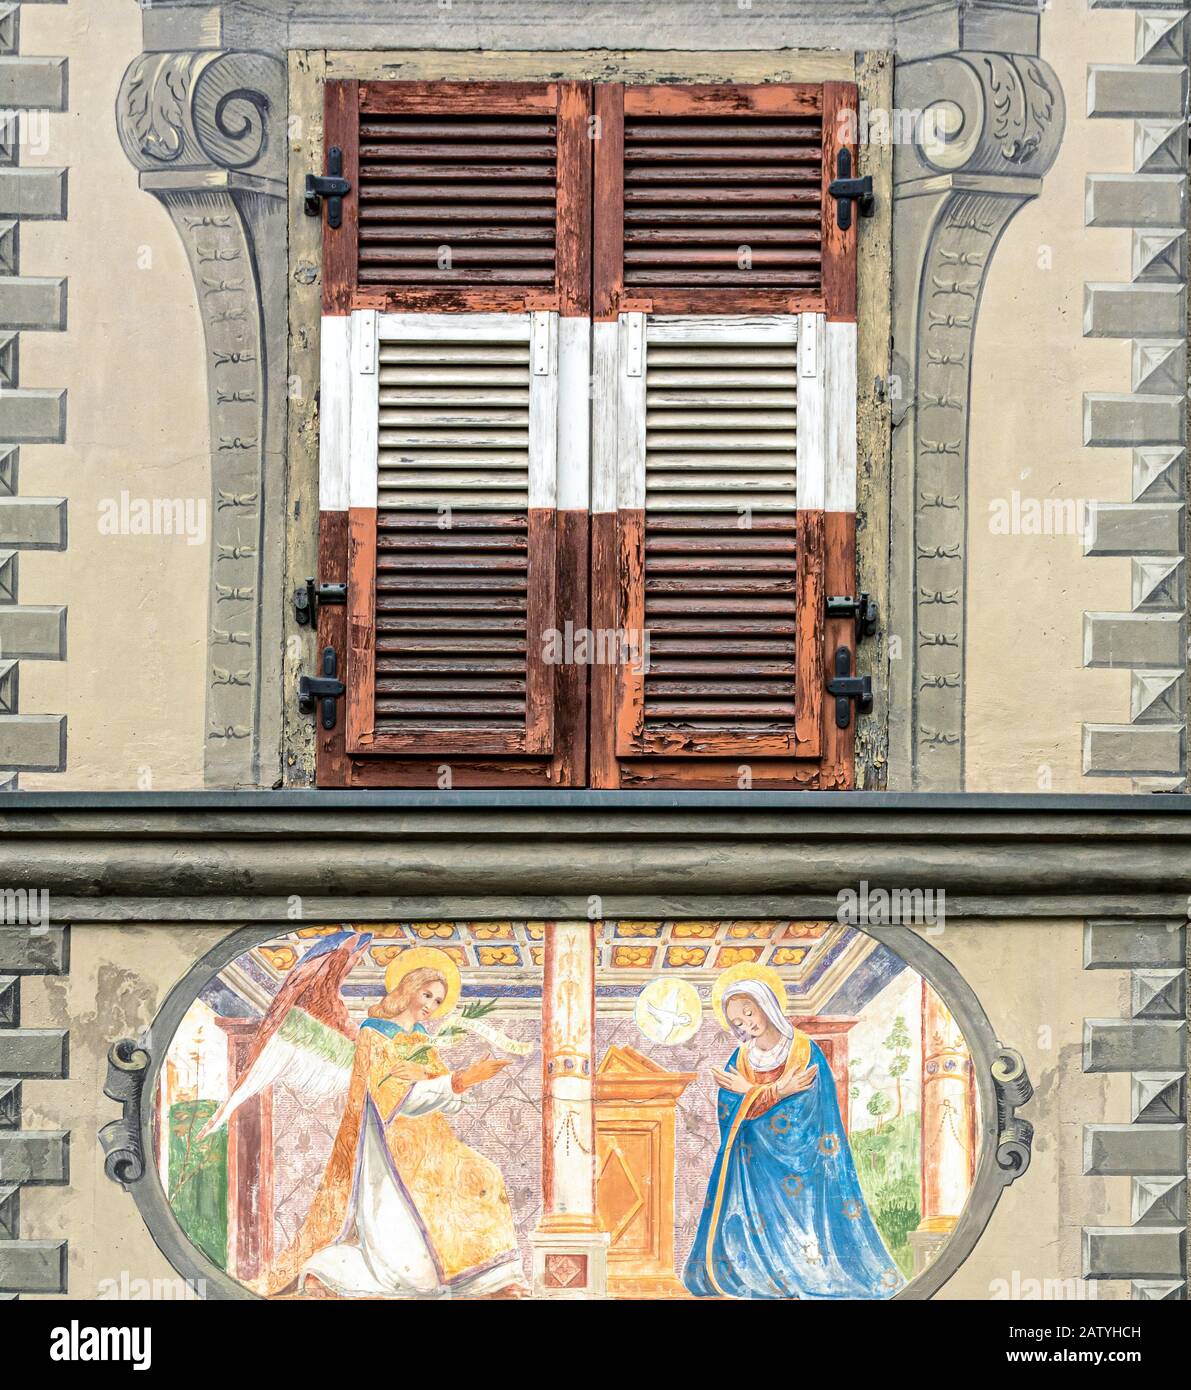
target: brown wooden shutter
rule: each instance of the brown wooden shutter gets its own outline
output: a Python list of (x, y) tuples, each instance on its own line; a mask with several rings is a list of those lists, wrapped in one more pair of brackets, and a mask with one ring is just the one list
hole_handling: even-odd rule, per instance
[[(319, 784), (433, 787), (571, 785), (585, 778), (586, 671), (548, 660), (551, 633), (587, 623), (587, 514), (560, 513), (556, 507), (560, 315), (587, 317), (590, 310), (591, 88), (583, 83), (342, 82), (327, 83), (325, 145), (340, 147), (351, 188), (341, 227), (324, 229), (323, 467), (346, 479), (321, 506), (320, 582), (347, 582), (348, 605), (320, 610), (319, 649), (334, 648), (347, 686), (336, 730), (318, 732)], [(341, 367), (325, 346), (351, 336), (346, 405), (328, 395)], [(588, 411), (585, 371), (582, 398), (565, 403), (571, 413)]]
[(854, 294), (847, 296), (854, 239), (838, 232), (825, 188), (835, 176), (837, 149), (855, 125), (856, 89), (852, 83), (597, 87), (595, 314), (604, 318), (621, 310), (648, 309), (658, 313), (826, 312), (854, 316)]
[(827, 594), (854, 594), (855, 344), (855, 230), (840, 233), (833, 201), (825, 192), (856, 101), (854, 86), (598, 88), (595, 211), (596, 380), (606, 393), (595, 405), (597, 514), (593, 516), (592, 627), (619, 631), (628, 657), (591, 673), (592, 784), (609, 787), (839, 787), (851, 785), (853, 728), (838, 730), (824, 686), (839, 646), (853, 647), (850, 625), (824, 616)]
[(339, 82), (326, 84), (326, 144), (343, 150), (344, 174), (352, 184), (342, 227), (325, 233), (324, 300), (328, 313), (367, 308), (436, 312), (555, 310), (585, 314), (590, 301), (590, 85), (581, 83)]

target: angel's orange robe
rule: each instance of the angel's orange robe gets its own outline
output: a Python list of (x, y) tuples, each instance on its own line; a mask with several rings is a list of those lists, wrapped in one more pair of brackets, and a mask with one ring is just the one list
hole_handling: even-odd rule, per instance
[[(413, 1084), (393, 1076), (394, 1065), (429, 1045), (429, 1036), (421, 1030), (388, 1035), (368, 1025), (360, 1030), (345, 1110), (323, 1178), (300, 1232), (269, 1270), (264, 1291), (279, 1294), (297, 1279), (312, 1254), (345, 1239), (369, 1112), (383, 1129), (385, 1144), (404, 1191), (420, 1219), (441, 1284), (447, 1287), (475, 1272), (520, 1259), (508, 1196), (498, 1167), (457, 1139), (443, 1113), (403, 1116), (399, 1111)], [(447, 1076), (448, 1070), (432, 1047), (421, 1065), (426, 1079)]]

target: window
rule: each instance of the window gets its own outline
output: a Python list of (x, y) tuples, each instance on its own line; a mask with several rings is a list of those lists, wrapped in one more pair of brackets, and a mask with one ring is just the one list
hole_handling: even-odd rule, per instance
[(825, 597), (855, 591), (855, 229), (841, 233), (827, 188), (855, 90), (851, 85), (674, 86), (329, 82), (326, 145), (338, 147), (351, 188), (340, 227), (325, 229), (320, 472), (320, 580), (348, 584), (347, 607), (321, 609), (320, 648), (331, 650), (348, 689), (333, 728), (319, 730), (320, 785), (465, 786), (843, 787), (851, 784), (851, 727), (840, 729), (824, 683), (852, 642), (849, 622), (826, 619)]

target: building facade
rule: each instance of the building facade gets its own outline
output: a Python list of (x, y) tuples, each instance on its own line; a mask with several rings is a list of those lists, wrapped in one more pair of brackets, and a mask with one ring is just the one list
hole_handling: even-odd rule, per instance
[[(308, 1293), (281, 1275), (336, 1201), (335, 1145), (354, 1123), (347, 1075), (416, 962), (440, 973), (443, 1069), (471, 1077), (487, 1049), (506, 1064), (435, 1119), (438, 1149), (500, 1176), (493, 1238), (535, 1297), (690, 1295), (844, 1296), (864, 1265), (857, 1231), (873, 1230), (867, 1297), (1180, 1299), (1186, 1296), (1187, 545), (1187, 11), (1140, 0), (670, 4), (224, 0), (0, 5), (0, 767), (10, 794), (0, 806), (0, 1295), (128, 1296), (134, 1285), (230, 1298)], [(731, 1254), (733, 1171), (761, 1159), (723, 1114), (733, 981), (764, 984), (818, 1060), (812, 1094), (830, 1115), (773, 1197), (798, 1243), (757, 1268)], [(465, 1290), (483, 1258), (447, 1247), (440, 1187), (404, 1195), (429, 1233), (424, 1293)], [(798, 1227), (801, 1194), (822, 1190), (840, 1205), (840, 1230)], [(306, 995), (346, 953), (332, 1003)], [(320, 1072), (296, 1039), (296, 1014), (317, 1033)], [(261, 1055), (296, 1048), (262, 1081)]]

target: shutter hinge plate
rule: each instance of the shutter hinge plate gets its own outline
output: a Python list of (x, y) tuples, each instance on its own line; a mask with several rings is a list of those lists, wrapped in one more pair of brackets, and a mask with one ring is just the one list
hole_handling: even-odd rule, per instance
[(307, 174), (305, 182), (305, 211), (308, 216), (320, 217), (324, 198), (327, 204), (327, 223), (333, 230), (342, 226), (343, 200), (351, 191), (351, 183), (343, 177), (343, 159), (341, 147), (333, 146), (328, 150), (326, 159), (327, 171), (325, 175)]
[(325, 584), (317, 584), (313, 578), (308, 578), (305, 585), (294, 592), (295, 619), (300, 626), (313, 626), (317, 619), (317, 610), (320, 605), (342, 605), (346, 603), (347, 593), (347, 583)]
[(645, 314), (637, 312), (625, 314), (625, 374), (630, 377), (641, 377), (644, 371), (645, 321)]
[(337, 677), (338, 662), (334, 648), (326, 647), (322, 656), (322, 675), (315, 677), (305, 675), (299, 676), (298, 693), (299, 710), (304, 713), (313, 713), (317, 703), (320, 713), (320, 722), (323, 729), (329, 731), (336, 727), (337, 717), (336, 701), (345, 694), (345, 685)]
[(852, 674), (852, 653), (848, 646), (839, 646), (836, 651), (835, 662), (835, 676), (826, 683), (827, 692), (836, 698), (835, 721), (838, 729), (848, 729), (852, 719), (851, 703), (855, 702), (858, 713), (870, 714), (873, 706), (872, 676)]
[(852, 153), (847, 149), (841, 149), (837, 156), (837, 177), (828, 185), (828, 192), (837, 202), (837, 222), (841, 231), (850, 230), (852, 223), (852, 209), (855, 204), (860, 217), (871, 217), (876, 210), (872, 176), (852, 177)]
[(551, 372), (551, 347), (552, 313), (548, 311), (533, 311), (531, 355), (533, 376), (549, 376)]

